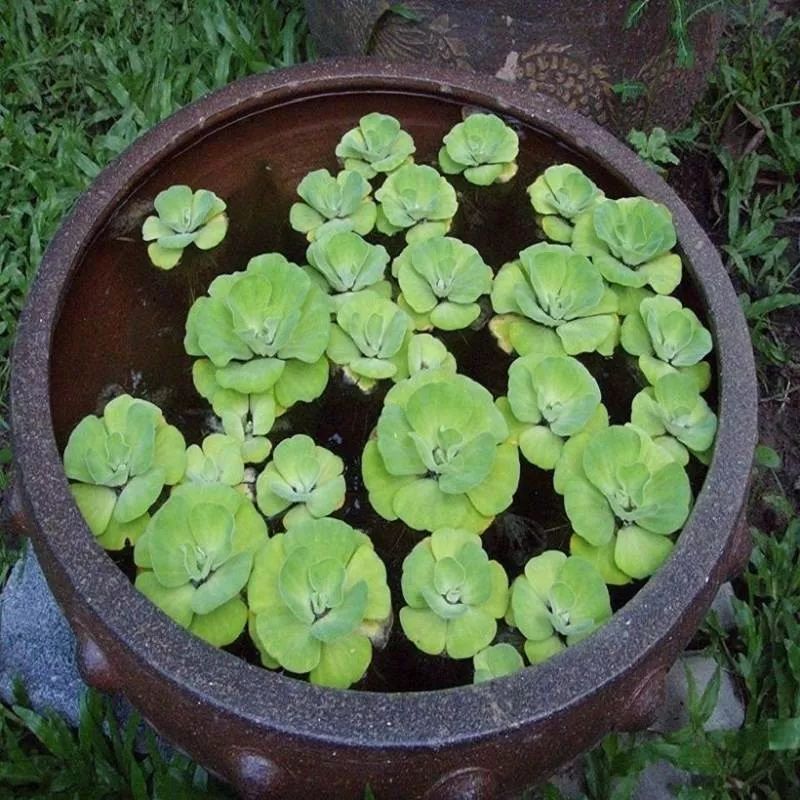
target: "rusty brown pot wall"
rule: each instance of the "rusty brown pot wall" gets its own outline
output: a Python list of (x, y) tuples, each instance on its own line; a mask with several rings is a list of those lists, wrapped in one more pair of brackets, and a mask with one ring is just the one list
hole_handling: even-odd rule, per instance
[[(540, 780), (611, 731), (644, 726), (662, 698), (665, 673), (694, 632), (720, 583), (739, 568), (749, 549), (742, 514), (756, 436), (756, 384), (749, 334), (734, 292), (714, 249), (685, 206), (657, 175), (601, 128), (550, 99), (493, 79), (458, 72), (369, 61), (341, 61), (284, 70), (239, 81), (181, 111), (146, 135), (96, 179), (54, 238), (44, 258), (21, 321), (14, 354), (11, 394), (14, 448), (18, 472), (15, 518), (31, 536), (49, 583), (78, 636), (82, 669), (90, 684), (123, 692), (158, 730), (202, 764), (234, 783), (244, 798), (360, 798), (367, 782), (379, 798), (505, 798)], [(158, 336), (159, 310), (191, 300), (159, 288), (132, 299), (119, 290), (120, 270), (105, 266), (102, 239), (119, 209), (131, 209), (133, 234), (121, 229), (115, 248), (133, 247), (146, 206), (139, 199), (180, 180), (234, 194), (241, 165), (234, 156), (244, 129), (262, 130), (254, 144), (285, 152), (285, 165), (304, 155), (312, 164), (333, 147), (338, 99), (362, 108), (411, 102), (429, 109), (430, 127), (421, 129), (419, 141), (441, 137), (443, 123), (467, 104), (501, 113), (557, 141), (622, 189), (664, 202), (673, 212), (687, 275), (716, 340), (719, 427), (714, 457), (689, 519), (668, 562), (597, 634), (539, 667), (481, 685), (421, 693), (333, 691), (256, 667), (188, 635), (145, 599), (96, 543), (72, 500), (58, 451), (66, 429), (90, 409), (96, 388), (129, 372), (134, 350), (145, 362), (178, 343)], [(284, 213), (307, 164), (301, 162), (276, 177), (264, 195), (264, 210)], [(258, 128), (265, 115), (281, 112), (311, 121), (302, 129)], [(213, 159), (192, 159), (193, 146), (216, 141)], [(145, 329), (132, 324), (144, 305), (153, 316)]]
[[(449, 67), (481, 71), (552, 96), (623, 136), (632, 128), (660, 126), (676, 129), (686, 122), (703, 89), (718, 52), (722, 25), (722, 15), (705, 12), (694, 18), (688, 27), (696, 60), (689, 69), (676, 66), (675, 42), (670, 32), (672, 3), (651, 2), (634, 28), (625, 29), (625, 18), (631, 0), (495, 0), (410, 0), (394, 5), (386, 0), (305, 0), (309, 23), (318, 50), (322, 56), (369, 55), (397, 61), (426, 61)], [(647, 94), (624, 103), (611, 87), (624, 81), (643, 83)], [(391, 6), (402, 5), (415, 19), (389, 10)]]

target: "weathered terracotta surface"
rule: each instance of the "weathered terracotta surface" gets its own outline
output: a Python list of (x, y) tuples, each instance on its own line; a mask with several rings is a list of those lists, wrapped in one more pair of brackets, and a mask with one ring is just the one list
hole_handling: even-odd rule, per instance
[[(717, 56), (722, 25), (721, 15), (707, 12), (694, 17), (689, 29), (696, 59), (690, 69), (676, 66), (675, 45), (669, 29), (672, 18), (672, 3), (651, 2), (635, 27), (625, 30), (624, 23), (630, 0), (559, 0), (548, 2), (515, 0), (487, 3), (483, 0), (407, 0), (402, 4), (415, 18), (392, 12), (388, 0), (305, 0), (309, 22), (319, 53), (325, 56), (370, 55), (400, 61), (427, 61), (444, 66), (481, 71), (550, 95), (624, 136), (632, 127), (680, 127), (688, 119), (705, 86), (707, 76)], [(626, 81), (645, 84), (647, 94), (624, 104), (611, 87)]]
[[(200, 762), (236, 785), (244, 798), (360, 798), (367, 782), (379, 799), (511, 798), (612, 731), (645, 725), (661, 697), (664, 674), (694, 632), (720, 584), (740, 566), (748, 547), (742, 512), (756, 437), (756, 383), (749, 335), (734, 292), (713, 247), (686, 208), (661, 179), (601, 128), (548, 98), (493, 79), (458, 72), (369, 61), (331, 61), (239, 81), (185, 109), (150, 132), (99, 176), (58, 232), (46, 254), (22, 318), (14, 354), (11, 397), (14, 448), (19, 474), (14, 519), (30, 533), (51, 587), (79, 636), (83, 674), (102, 689), (121, 689), (157, 729)], [(160, 275), (133, 294), (114, 252), (104, 250), (109, 219), (114, 215), (114, 250), (139, 246), (136, 229), (146, 209), (135, 203), (179, 179), (232, 196), (243, 190), (240, 147), (275, 156), (265, 164), (263, 196), (239, 231), (272, 214), (284, 214), (298, 179), (341, 134), (337, 96), (352, 111), (381, 103), (421, 107), (430, 122), (420, 125), (420, 138), (441, 136), (443, 121), (472, 105), (502, 113), (561, 142), (607, 180), (667, 204), (674, 216), (687, 272), (716, 340), (719, 431), (713, 462), (670, 561), (597, 634), (540, 667), (485, 684), (421, 693), (346, 692), (327, 690), (250, 665), (187, 634), (147, 601), (95, 542), (72, 501), (58, 453), (67, 430), (97, 402), (98, 386), (154, 381), (167, 370), (164, 386), (188, 382), (187, 374), (170, 366), (182, 343), (169, 322), (207, 280), (201, 264), (194, 290)], [(192, 146), (208, 137), (203, 159), (193, 158)]]

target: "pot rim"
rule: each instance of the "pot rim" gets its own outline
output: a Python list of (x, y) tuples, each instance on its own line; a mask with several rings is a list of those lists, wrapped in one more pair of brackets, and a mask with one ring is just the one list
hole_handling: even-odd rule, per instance
[[(231, 714), (291, 737), (316, 740), (332, 746), (440, 748), (443, 734), (449, 744), (464, 744), (565, 713), (585, 698), (619, 682), (658, 647), (680, 636), (679, 622), (708, 591), (708, 582), (724, 580), (726, 559), (745, 499), (757, 431), (757, 400), (754, 362), (747, 325), (730, 281), (711, 242), (679, 198), (654, 171), (604, 129), (552, 99), (490, 77), (420, 64), (389, 63), (371, 59), (332, 59), (240, 79), (186, 107), (149, 131), (99, 174), (57, 232), (45, 254), (20, 321), (14, 352), (11, 386), (12, 437), (19, 483), (38, 554), (61, 603), (67, 602), (67, 586), (106, 636), (127, 648), (142, 666), (223, 714)], [(703, 486), (670, 558), (642, 589), (594, 635), (538, 667), (486, 683), (428, 692), (378, 693), (326, 689), (251, 665), (190, 635), (142, 596), (94, 540), (71, 497), (55, 440), (50, 406), (49, 375), (51, 338), (72, 276), (84, 253), (115, 208), (163, 161), (228, 123), (267, 108), (320, 94), (366, 92), (417, 93), (480, 106), (521, 120), (584, 154), (639, 193), (670, 207), (686, 265), (701, 296), (716, 344), (719, 425), (715, 450)]]

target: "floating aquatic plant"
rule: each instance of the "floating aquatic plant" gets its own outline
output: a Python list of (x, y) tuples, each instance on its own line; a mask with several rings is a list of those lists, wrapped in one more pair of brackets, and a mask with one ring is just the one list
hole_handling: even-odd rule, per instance
[(142, 238), (149, 243), (147, 250), (149, 257), (154, 266), (168, 271), (178, 264), (186, 247), (192, 244), (202, 250), (208, 250), (217, 246), (225, 237), (228, 227), (228, 218), (225, 213), (226, 203), (211, 191), (200, 189), (193, 192), (189, 186), (175, 185), (159, 193), (154, 200), (156, 215), (147, 216), (142, 228)]

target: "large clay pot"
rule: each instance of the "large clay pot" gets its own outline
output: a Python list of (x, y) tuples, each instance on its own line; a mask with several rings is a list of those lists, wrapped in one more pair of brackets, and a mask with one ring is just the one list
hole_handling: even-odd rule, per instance
[[(657, 126), (676, 128), (686, 122), (705, 85), (706, 77), (716, 58), (722, 26), (720, 14), (700, 13), (689, 25), (696, 58), (690, 68), (677, 67), (674, 41), (670, 31), (672, 3), (651, 2), (635, 27), (625, 30), (624, 21), (631, 0), (498, 0), (409, 0), (398, 5), (384, 0), (305, 0), (311, 30), (320, 55), (370, 55), (401, 61), (426, 61), (446, 66), (482, 71), (552, 96), (623, 136), (632, 128)], [(611, 87), (626, 81), (644, 84), (647, 94), (624, 103)], [(392, 6), (402, 5), (409, 15), (391, 11)]]
[[(666, 673), (697, 628), (720, 583), (737, 571), (749, 552), (743, 511), (756, 436), (756, 382), (748, 330), (734, 292), (714, 248), (688, 211), (660, 177), (597, 125), (550, 99), (488, 77), (428, 67), (401, 67), (372, 60), (321, 63), (253, 77), (233, 84), (184, 109), (148, 133), (95, 180), (53, 240), (45, 256), (20, 323), (13, 361), (11, 404), (18, 481), (11, 502), (18, 528), (29, 533), (50, 585), (78, 636), (81, 671), (92, 686), (122, 692), (165, 737), (251, 798), (356, 800), (368, 782), (380, 800), (508, 798), (547, 775), (613, 730), (630, 730), (647, 724), (662, 698)], [(335, 143), (360, 115), (378, 109), (397, 115), (416, 140), (419, 160), (431, 160), (444, 133), (460, 118), (465, 105), (507, 115), (520, 129), (524, 158), (568, 159), (581, 165), (613, 195), (640, 193), (666, 204), (673, 213), (686, 272), (685, 295), (713, 329), (719, 429), (713, 458), (689, 518), (666, 565), (595, 634), (541, 666), (484, 684), (423, 692), (335, 691), (265, 670), (189, 635), (140, 594), (91, 534), (71, 497), (59, 454), (71, 429), (115, 385), (159, 400), (171, 421), (183, 408), (180, 398), (191, 395), (190, 360), (181, 344), (185, 311), (215, 273), (240, 268), (252, 254), (277, 249), (292, 255), (304, 243), (285, 223), (300, 177), (323, 164), (333, 169)], [(148, 266), (139, 230), (157, 192), (178, 181), (214, 190), (228, 201), (232, 224), (221, 250), (165, 274)], [(518, 248), (511, 232), (503, 232), (498, 247)]]

